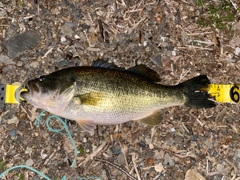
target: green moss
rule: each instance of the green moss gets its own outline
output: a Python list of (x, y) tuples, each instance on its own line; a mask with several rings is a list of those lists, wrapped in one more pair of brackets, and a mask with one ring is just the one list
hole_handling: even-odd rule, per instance
[(0, 166), (1, 170), (5, 171), (7, 168), (6, 163), (2, 160), (4, 159), (0, 159)]
[(25, 175), (18, 173), (16, 175), (18, 178), (18, 180), (24, 180), (24, 176)]
[(79, 153), (82, 154), (85, 152), (84, 149), (84, 147), (80, 147), (79, 149)]
[[(200, 15), (202, 16), (198, 19), (197, 24), (204, 27), (211, 26), (209, 27), (214, 27), (220, 29), (229, 29), (231, 28), (231, 24), (235, 19), (235, 18), (240, 11), (240, 7), (236, 10), (233, 6), (231, 2), (226, 0), (221, 0), (220, 3), (216, 4), (210, 3), (205, 3), (205, 1), (201, 0), (197, 0), (196, 3), (199, 7), (204, 9), (204, 14)], [(206, 15), (208, 16), (204, 15), (205, 14), (208, 14)]]

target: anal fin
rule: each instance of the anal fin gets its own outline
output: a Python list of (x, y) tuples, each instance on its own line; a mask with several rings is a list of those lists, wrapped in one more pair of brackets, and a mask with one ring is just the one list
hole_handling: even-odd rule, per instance
[(153, 126), (157, 125), (161, 123), (163, 119), (162, 113), (158, 111), (153, 112), (151, 115), (150, 115), (144, 118), (140, 119), (140, 122), (148, 125)]
[(89, 121), (78, 119), (80, 120), (76, 120), (76, 121), (83, 130), (88, 132), (89, 133), (91, 134), (89, 135), (94, 135), (94, 126), (95, 128), (93, 121)]

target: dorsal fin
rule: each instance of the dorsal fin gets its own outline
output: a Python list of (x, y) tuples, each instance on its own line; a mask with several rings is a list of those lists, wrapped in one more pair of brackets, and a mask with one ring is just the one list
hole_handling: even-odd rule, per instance
[(156, 73), (158, 72), (156, 72), (145, 65), (141, 64), (139, 65), (137, 65), (128, 69), (127, 71), (133, 72), (134, 73), (147, 79), (154, 82), (159, 82), (160, 80), (160, 78), (158, 74)]
[[(160, 77), (159, 76), (156, 72), (145, 65), (141, 64), (139, 65), (137, 65), (128, 69), (127, 70), (128, 71), (145, 78), (153, 82), (158, 82), (160, 81)], [(106, 61), (101, 59), (96, 59), (98, 60), (93, 61), (92, 64), (93, 67), (98, 67), (112, 69), (121, 70), (125, 70), (127, 69), (120, 67), (119, 67), (113, 63), (110, 63)]]
[(113, 63), (110, 63), (106, 61), (101, 59), (98, 59), (92, 62), (92, 64), (93, 67), (99, 67), (111, 69), (122, 70), (126, 70), (123, 68), (119, 67)]

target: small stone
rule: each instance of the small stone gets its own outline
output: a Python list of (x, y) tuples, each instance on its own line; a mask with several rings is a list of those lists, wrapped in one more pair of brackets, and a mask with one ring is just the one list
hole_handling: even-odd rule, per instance
[(224, 169), (225, 168), (223, 164), (217, 164), (217, 168), (216, 166), (217, 171), (222, 172)]
[(27, 31), (23, 33), (15, 36), (9, 39), (6, 44), (6, 47), (8, 51), (8, 55), (11, 59), (12, 58), (16, 57), (22, 54), (36, 46), (39, 42), (40, 38), (39, 34), (33, 31)]
[(240, 163), (240, 158), (236, 158), (235, 162), (238, 163)]
[(77, 35), (74, 35), (75, 40), (76, 39), (80, 39), (81, 38)]
[(48, 156), (47, 154), (43, 153), (43, 149), (41, 152), (41, 158), (44, 159)]
[(213, 144), (211, 140), (207, 139), (205, 142), (205, 144), (208, 148), (212, 148), (213, 146)]
[(164, 170), (162, 163), (157, 164), (159, 165), (154, 166), (155, 171), (160, 173), (161, 172)]
[(124, 154), (122, 153), (117, 156), (117, 160), (118, 164), (125, 164), (125, 161)]
[(162, 150), (161, 151), (155, 150), (154, 153), (154, 158), (157, 159), (163, 159), (164, 157), (165, 152)]
[(61, 14), (60, 13), (60, 11), (56, 8), (55, 8), (51, 10), (51, 13), (55, 15)]
[(240, 52), (240, 47), (236, 47), (235, 50), (235, 55), (237, 55), (238, 56)]
[(155, 19), (157, 20), (155, 21), (162, 22), (162, 17), (161, 16), (157, 16)]
[(72, 36), (74, 32), (71, 28), (72, 27), (70, 27), (66, 24), (64, 24), (61, 28), (61, 33), (64, 35)]
[(7, 56), (3, 55), (0, 55), (0, 62), (6, 65), (15, 64), (15, 62)]
[(150, 157), (146, 157), (148, 158), (145, 158), (145, 166), (153, 166), (154, 162), (154, 159)]
[(147, 144), (148, 144), (150, 149), (153, 149), (154, 147), (152, 143), (152, 141), (151, 137), (146, 137), (145, 140)]
[(7, 121), (8, 124), (18, 124), (19, 122), (18, 116), (17, 118), (16, 116), (12, 118)]
[(192, 141), (196, 142), (197, 140), (195, 135), (191, 135), (191, 141)]
[(171, 158), (169, 154), (167, 152), (164, 156), (164, 160), (163, 165), (168, 165), (173, 166), (174, 164), (174, 163)]
[(37, 69), (39, 66), (39, 62), (35, 61), (31, 62), (30, 66), (35, 69)]
[(0, 8), (0, 17), (6, 17), (7, 15), (6, 11), (2, 8)]
[(151, 57), (151, 59), (157, 66), (158, 64), (158, 67), (162, 68), (163, 67), (161, 59), (161, 54), (156, 54), (155, 56)]
[(9, 136), (16, 136), (16, 129), (13, 129), (9, 131)]
[(66, 39), (63, 35), (61, 38), (61, 42), (65, 42), (66, 40)]
[(172, 56), (176, 56), (176, 51), (172, 51)]
[(110, 148), (111, 152), (115, 155), (118, 155), (122, 153), (121, 148), (119, 145), (115, 145)]
[(30, 166), (32, 166), (34, 163), (32, 159), (28, 159), (25, 163), (25, 165)]
[(25, 154), (29, 154), (31, 156), (33, 150), (31, 149), (33, 148), (27, 147), (25, 151)]
[(121, 134), (119, 133), (114, 133), (114, 138), (118, 140), (120, 140), (121, 136)]
[(234, 31), (239, 30), (240, 30), (240, 21), (239, 21), (235, 23), (234, 23), (232, 27), (232, 30), (236, 30)]
[(59, 68), (64, 68), (69, 66), (69, 61), (66, 59), (63, 60), (58, 63)]
[(184, 139), (180, 136), (178, 134), (175, 138), (175, 143), (178, 144), (182, 144), (183, 140)]
[(102, 16), (102, 17), (106, 15), (106, 12), (101, 10), (97, 10), (96, 13), (98, 16)]
[(175, 141), (174, 142), (173, 138), (169, 138), (166, 143), (167, 143), (168, 146), (172, 146), (173, 145)]
[(20, 121), (21, 120), (25, 120), (27, 117), (26, 113), (21, 113), (19, 116)]
[(196, 171), (192, 169), (189, 169), (185, 175), (185, 180), (205, 180), (205, 179), (201, 174)]
[(145, 42), (144, 40), (143, 45), (145, 48), (148, 44), (148, 42), (146, 41)]
[(23, 66), (23, 62), (22, 61), (18, 61), (16, 65), (19, 67)]
[(233, 39), (231, 39), (229, 43), (231, 46), (235, 46), (236, 48), (236, 46), (240, 46), (240, 36), (234, 36)]
[(142, 141), (138, 142), (140, 143), (137, 143), (138, 146), (142, 148), (146, 148), (146, 144)]
[(87, 141), (87, 139), (85, 138), (83, 138), (83, 142), (86, 143)]

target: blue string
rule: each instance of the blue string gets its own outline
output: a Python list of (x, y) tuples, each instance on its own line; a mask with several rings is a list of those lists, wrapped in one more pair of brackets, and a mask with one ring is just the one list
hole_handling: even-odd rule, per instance
[[(78, 151), (74, 140), (73, 139), (71, 134), (65, 121), (64, 121), (59, 117), (54, 115), (50, 115), (47, 119), (46, 121), (46, 125), (49, 130), (56, 133), (65, 134), (60, 131), (64, 130), (64, 128), (67, 133), (74, 148), (74, 156), (75, 156), (73, 161), (70, 167), (72, 167), (74, 166), (76, 162), (76, 158), (78, 154)], [(25, 168), (30, 170), (34, 172), (40, 176), (48, 180), (52, 180), (51, 179), (42, 173), (35, 169), (29, 166), (25, 165), (16, 165), (18, 166), (14, 166), (6, 170), (0, 174), (0, 179), (6, 174), (10, 171), (13, 170), (20, 168)], [(60, 121), (63, 127), (60, 129), (54, 129), (49, 125), (49, 121), (54, 118)], [(34, 125), (40, 126), (41, 123), (42, 125), (42, 117), (45, 111), (42, 111), (35, 120)], [(98, 180), (102, 180), (102, 178), (101, 177), (89, 176), (88, 177), (88, 178)], [(87, 178), (83, 178), (79, 176), (78, 175), (77, 179), (82, 180), (88, 180)], [(66, 176), (65, 176), (61, 179), (63, 180), (67, 180)]]
[[(33, 168), (29, 166), (23, 165), (17, 165), (19, 166), (14, 166), (6, 170), (0, 174), (0, 178), (4, 178), (2, 177), (10, 171), (13, 170), (20, 168), (25, 168), (30, 170), (34, 172), (48, 180), (52, 180), (51, 179), (42, 173)], [(64, 180), (63, 178), (62, 180)]]
[[(74, 166), (76, 162), (76, 158), (78, 154), (78, 151), (74, 140), (73, 139), (71, 134), (66, 123), (66, 122), (63, 121), (60, 117), (53, 115), (52, 115), (48, 117), (46, 121), (46, 125), (49, 130), (56, 133), (59, 133), (64, 134), (60, 132), (64, 129), (65, 129), (65, 132), (66, 130), (68, 136), (69, 136), (71, 142), (74, 148), (74, 156), (75, 156), (73, 161), (70, 167), (73, 167)], [(61, 122), (63, 126), (63, 128), (59, 129), (54, 129), (49, 125), (49, 121), (53, 118), (55, 118)]]

